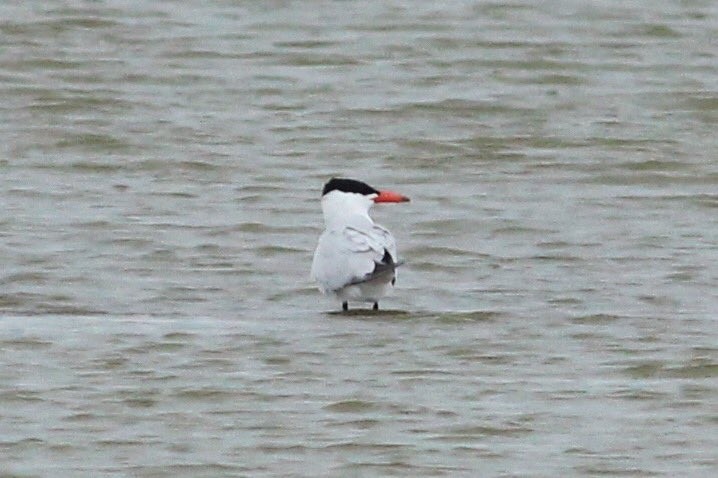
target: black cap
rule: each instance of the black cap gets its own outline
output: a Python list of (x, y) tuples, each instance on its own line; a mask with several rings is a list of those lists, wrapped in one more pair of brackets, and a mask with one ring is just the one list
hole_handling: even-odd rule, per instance
[(379, 191), (363, 182), (351, 179), (341, 178), (333, 178), (326, 183), (323, 189), (322, 196), (334, 190), (338, 190), (343, 192), (356, 193), (364, 195), (379, 194)]

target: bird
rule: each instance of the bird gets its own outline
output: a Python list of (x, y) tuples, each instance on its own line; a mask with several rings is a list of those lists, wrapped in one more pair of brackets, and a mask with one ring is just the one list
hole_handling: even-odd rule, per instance
[(391, 290), (396, 280), (396, 269), (404, 262), (398, 260), (395, 239), (388, 230), (374, 222), (368, 214), (373, 204), (409, 202), (409, 197), (387, 190), (378, 190), (359, 180), (343, 178), (332, 178), (323, 186), (321, 202), (325, 228), (319, 239), (312, 261), (311, 276), (322, 293), (341, 301), (343, 311), (349, 311), (349, 300), (373, 303), (373, 310), (379, 310), (379, 300)]

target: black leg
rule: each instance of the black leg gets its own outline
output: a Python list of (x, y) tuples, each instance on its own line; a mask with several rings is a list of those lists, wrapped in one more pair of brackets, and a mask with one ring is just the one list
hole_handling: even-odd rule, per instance
[(342, 303), (342, 309), (343, 311), (347, 311), (349, 310), (348, 307), (348, 301), (347, 303), (346, 301)]
[(373, 310), (377, 311), (378, 309), (379, 311), (379, 307), (378, 302), (375, 302), (373, 306)]

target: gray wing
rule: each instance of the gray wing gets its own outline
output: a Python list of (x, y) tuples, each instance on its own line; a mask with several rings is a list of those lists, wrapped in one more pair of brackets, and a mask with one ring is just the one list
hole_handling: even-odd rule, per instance
[(385, 249), (385, 253), (381, 261), (382, 262), (374, 262), (374, 270), (360, 278), (358, 278), (351, 282), (350, 285), (360, 284), (384, 277), (386, 278), (387, 282), (394, 279), (397, 268), (403, 264), (403, 261), (395, 261), (386, 248)]
[(369, 227), (363, 227), (347, 226), (342, 229), (325, 231), (320, 238), (314, 257), (312, 268), (312, 276), (319, 284), (321, 289), (325, 291), (334, 291), (350, 285), (357, 284), (385, 276), (390, 280), (399, 264), (396, 260), (396, 248), (394, 240), (390, 233), (380, 226), (373, 225)]

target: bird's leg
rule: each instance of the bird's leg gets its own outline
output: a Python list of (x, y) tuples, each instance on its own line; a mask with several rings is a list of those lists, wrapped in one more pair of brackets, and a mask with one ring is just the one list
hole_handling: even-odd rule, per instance
[(373, 310), (378, 311), (379, 309), (378, 301), (377, 303), (376, 301), (373, 305)]
[(350, 310), (348, 308), (348, 302), (346, 301), (342, 303), (342, 310), (346, 312), (346, 311)]

